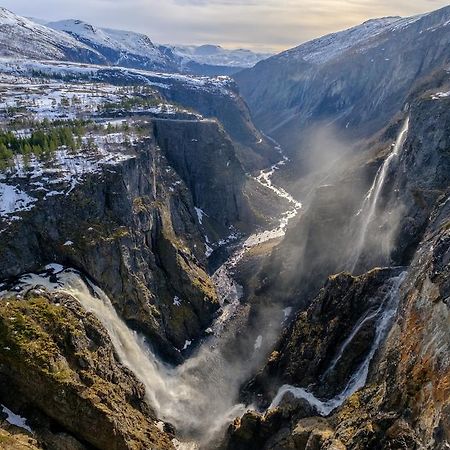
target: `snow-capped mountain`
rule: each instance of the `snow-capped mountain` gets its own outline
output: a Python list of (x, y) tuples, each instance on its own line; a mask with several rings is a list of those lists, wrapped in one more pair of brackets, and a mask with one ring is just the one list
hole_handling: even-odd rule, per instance
[(197, 75), (228, 75), (252, 66), (270, 55), (254, 53), (248, 50), (226, 50), (218, 46), (207, 45), (203, 46), (173, 46), (154, 44), (146, 34), (98, 27), (80, 20), (73, 19), (51, 22), (40, 19), (34, 19), (21, 17), (4, 8), (0, 8), (0, 56), (17, 57), (45, 60), (62, 60), (80, 63), (89, 63), (109, 65), (138, 69), (174, 73), (189, 73)]
[(93, 49), (65, 33), (54, 30), (25, 18), (18, 16), (6, 9), (0, 7), (0, 56), (16, 56), (40, 59), (71, 60), (75, 60), (79, 62), (94, 63), (104, 63), (106, 62), (103, 56)]
[(175, 60), (172, 56), (165, 53), (155, 46), (148, 36), (142, 34), (126, 31), (98, 28), (80, 20), (65, 20), (61, 21), (48, 23), (46, 27), (62, 32), (66, 33), (75, 39), (94, 49), (104, 56), (110, 64), (129, 67), (155, 70), (170, 71), (176, 71), (178, 68)]
[(175, 72), (185, 72), (203, 75), (211, 75), (230, 74), (245, 68), (253, 67), (256, 63), (272, 55), (269, 54), (257, 53), (244, 49), (228, 50), (216, 45), (189, 46), (155, 45), (147, 35), (128, 31), (96, 27), (80, 20), (73, 19), (47, 23), (48, 27), (68, 34), (83, 43), (93, 48), (104, 56), (111, 64), (128, 67)]
[(398, 111), (407, 101), (407, 95), (413, 85), (421, 78), (429, 76), (435, 71), (450, 65), (450, 6), (430, 13), (406, 18), (390, 17), (371, 20), (349, 29), (321, 37), (279, 54), (257, 64), (253, 68), (242, 71), (235, 76), (242, 94), (250, 106), (256, 123), (266, 132), (295, 154), (305, 133), (305, 124), (313, 122), (331, 124), (352, 138), (357, 138), (384, 126), (394, 111)]
[(261, 60), (268, 58), (273, 55), (266, 53), (256, 53), (247, 49), (239, 49), (229, 50), (217, 45), (185, 46), (172, 46), (168, 45), (168, 47), (186, 63), (193, 61), (200, 64), (215, 66), (219, 66), (243, 68), (248, 68), (252, 67)]

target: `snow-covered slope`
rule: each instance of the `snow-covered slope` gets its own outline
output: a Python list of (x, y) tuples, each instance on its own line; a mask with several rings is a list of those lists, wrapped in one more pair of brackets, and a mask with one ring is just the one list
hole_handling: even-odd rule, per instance
[(119, 66), (137, 69), (172, 73), (181, 72), (202, 75), (227, 75), (252, 66), (270, 55), (254, 53), (248, 50), (226, 50), (218, 46), (185, 46), (177, 47), (162, 45), (155, 45), (147, 35), (133, 32), (98, 27), (80, 20), (72, 19), (46, 23), (43, 19), (30, 19), (19, 16), (4, 8), (0, 8), (0, 56), (15, 57), (23, 57), (42, 60), (64, 60), (79, 63), (87, 63)]
[(78, 40), (94, 48), (105, 56), (111, 64), (143, 69), (188, 72), (202, 72), (201, 66), (205, 66), (205, 70), (214, 71), (213, 67), (223, 67), (240, 69), (252, 67), (258, 62), (270, 56), (271, 54), (257, 53), (244, 49), (228, 50), (216, 45), (188, 46), (154, 45), (148, 36), (143, 34), (127, 31), (97, 27), (79, 20), (74, 19), (48, 23), (47, 26), (56, 30), (66, 32)]
[(313, 40), (261, 62), (253, 68), (242, 71), (234, 76), (244, 97), (252, 110), (255, 121), (259, 127), (279, 141), (286, 150), (298, 156), (298, 148), (307, 148), (302, 143), (307, 128), (319, 124), (330, 124), (353, 139), (372, 134), (385, 126), (395, 112), (400, 110), (407, 101), (407, 96), (414, 84), (450, 64), (450, 5), (430, 13), (406, 18), (390, 17), (371, 20), (352, 28)]
[(371, 46), (371, 42), (376, 43), (379, 37), (386, 33), (405, 28), (424, 16), (415, 16), (406, 18), (396, 17), (388, 17), (369, 20), (360, 25), (350, 28), (346, 30), (330, 34), (308, 42), (297, 47), (286, 51), (280, 54), (280, 58), (291, 58), (302, 59), (313, 64), (322, 64), (342, 56), (346, 51), (357, 48), (361, 51)]
[(85, 22), (73, 19), (47, 23), (47, 26), (58, 31), (66, 33), (81, 42), (93, 48), (104, 56), (110, 64), (137, 68), (161, 70), (167, 70), (172, 71), (176, 69), (176, 64), (172, 57), (165, 54), (157, 47), (152, 42), (148, 36), (142, 34), (126, 31), (98, 28)]
[(273, 55), (266, 53), (256, 53), (246, 49), (239, 49), (229, 50), (216, 45), (186, 46), (172, 46), (168, 45), (175, 55), (179, 56), (183, 61), (184, 63), (193, 61), (200, 64), (215, 66), (235, 67), (242, 68), (250, 68), (260, 61)]
[(99, 53), (73, 38), (67, 34), (59, 31), (54, 30), (25, 18), (18, 16), (4, 8), (0, 8), (0, 56), (17, 56), (41, 59), (53, 59), (62, 60), (67, 59), (90, 63), (103, 63), (104, 59)]

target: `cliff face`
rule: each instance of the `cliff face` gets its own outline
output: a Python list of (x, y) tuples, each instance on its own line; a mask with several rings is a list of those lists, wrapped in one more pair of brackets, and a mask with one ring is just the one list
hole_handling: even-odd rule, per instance
[(379, 314), (386, 301), (386, 295), (390, 293), (390, 280), (399, 275), (401, 269), (376, 269), (359, 277), (354, 277), (348, 274), (341, 274), (330, 277), (308, 309), (297, 316), (291, 329), (285, 332), (271, 356), (267, 365), (246, 390), (254, 391), (256, 387), (264, 398), (270, 399), (276, 396), (277, 386), (284, 384), (297, 384), (300, 379), (302, 387), (309, 387), (315, 394), (333, 397), (343, 391), (349, 379), (370, 351)]
[(450, 11), (447, 7), (432, 13), (410, 18), (386, 18), (366, 22), (354, 28), (317, 39), (258, 63), (255, 67), (234, 75), (243, 96), (249, 105), (256, 123), (267, 133), (275, 138), (295, 157), (304, 152), (303, 137), (308, 127), (318, 123), (333, 124), (345, 134), (353, 136), (367, 136), (385, 126), (404, 104), (411, 88), (417, 80), (448, 64), (449, 58), (447, 50), (449, 37), (448, 28)]
[[(249, 413), (230, 427), (227, 448), (290, 449), (300, 450), (309, 449), (445, 449), (449, 440), (450, 385), (449, 289), (449, 264), (450, 240), (448, 216), (449, 212), (448, 199), (443, 199), (434, 210), (427, 230), (398, 293), (398, 311), (388, 337), (371, 362), (366, 386), (352, 395), (327, 418), (321, 418), (313, 406), (286, 394), (280, 406), (262, 415)], [(279, 346), (271, 356), (266, 367), (248, 387), (253, 392), (258, 392), (273, 398), (274, 388), (284, 382), (291, 383), (315, 393), (325, 401), (339, 393), (351, 377), (374, 338), (371, 320), (365, 320), (379, 297), (373, 293), (387, 288), (387, 280), (396, 273), (388, 270), (376, 270), (356, 278), (343, 274), (330, 279), (307, 311), (298, 315), (292, 326), (281, 339)]]
[[(236, 84), (228, 77), (207, 78), (203, 77), (198, 79), (182, 75), (172, 75), (130, 70), (124, 71), (119, 69), (109, 68), (98, 70), (95, 75), (95, 79), (113, 84), (124, 84), (133, 85), (147, 83), (160, 93), (167, 101), (175, 103), (198, 112), (205, 117), (219, 121), (235, 145), (238, 158), (247, 171), (251, 172), (268, 167), (272, 163), (278, 161), (279, 155), (274, 149), (273, 143), (268, 140), (254, 125), (248, 106), (239, 94)], [(75, 71), (72, 76), (77, 76)]]
[[(450, 294), (448, 281), (450, 241), (449, 234), (449, 141), (448, 88), (438, 89), (427, 89), (410, 97), (409, 125), (401, 140), (401, 120), (377, 137), (382, 144), (352, 161), (330, 186), (320, 186), (312, 195), (309, 205), (298, 222), (289, 229), (285, 239), (275, 251), (270, 262), (260, 275), (261, 285), (258, 295), (298, 306), (300, 312), (284, 333), (263, 369), (243, 387), (242, 395), (265, 409), (273, 399), (271, 407), (264, 414), (248, 413), (230, 427), (224, 448), (237, 449), (445, 449), (449, 441), (449, 353), (450, 347), (448, 299)], [(361, 252), (353, 259), (364, 215), (373, 210), (372, 220), (368, 222)], [(372, 186), (355, 189), (368, 175), (375, 180)], [(352, 270), (359, 276), (342, 273), (331, 276), (319, 290), (329, 274), (343, 269)], [(378, 195), (372, 209), (366, 207), (374, 192)], [(353, 192), (368, 192), (364, 201)], [(388, 143), (396, 133), (397, 147)], [(272, 268), (277, 275), (270, 278)]]
[[(5, 230), (1, 235), (3, 253), (1, 272), (5, 278), (36, 270), (53, 261), (81, 269), (106, 290), (125, 319), (151, 336), (160, 351), (177, 356), (173, 346), (183, 347), (185, 339), (199, 334), (208, 323), (217, 306), (216, 294), (207, 274), (197, 259), (204, 259), (204, 246), (189, 191), (183, 186), (174, 172), (168, 173), (169, 167), (150, 139), (146, 140), (137, 150), (131, 150), (128, 158), (113, 165), (103, 166), (99, 173), (90, 173), (67, 195), (45, 196), (34, 208), (22, 214), (20, 220), (4, 225)], [(178, 309), (173, 306), (174, 296), (188, 299), (192, 307), (185, 305)], [(27, 179), (18, 180), (26, 190)], [(168, 189), (174, 184), (173, 193)]]
[(269, 199), (265, 203), (267, 216), (255, 212), (266, 194), (256, 182), (246, 176), (236, 156), (233, 144), (215, 122), (163, 121), (154, 123), (162, 149), (153, 138), (153, 127), (149, 124), (144, 141), (129, 148), (124, 145), (116, 163), (101, 166), (93, 173), (87, 173), (73, 189), (66, 188), (67, 195), (43, 195), (29, 190), (36, 178), (31, 174), (7, 180), (36, 196), (37, 202), (31, 210), (20, 213), (20, 220), (4, 221), (0, 238), (2, 249), (1, 274), (6, 278), (37, 270), (51, 262), (77, 268), (87, 274), (108, 293), (120, 313), (130, 324), (148, 335), (159, 352), (174, 360), (179, 360), (180, 352), (186, 341), (198, 338), (209, 325), (218, 306), (215, 289), (206, 271), (206, 254), (209, 246), (239, 230), (246, 232), (269, 221)]
[[(345, 158), (345, 169), (341, 170), (337, 164), (332, 175), (325, 179), (327, 184), (318, 183), (306, 200), (305, 208), (298, 221), (289, 227), (284, 241), (277, 247), (260, 275), (260, 294), (303, 306), (308, 304), (329, 275), (344, 270), (362, 273), (376, 266), (395, 265), (408, 265), (427, 225), (436, 201), (447, 191), (449, 183), (450, 161), (448, 151), (450, 144), (448, 131), (450, 124), (448, 97), (436, 97), (435, 89), (416, 93), (402, 119), (395, 118), (392, 125), (373, 138), (372, 146), (361, 147), (356, 156)], [(399, 140), (400, 130), (409, 116), (409, 125), (397, 155), (391, 156), (395, 145)], [(372, 191), (372, 220), (364, 221), (370, 214), (369, 202), (363, 198)], [(377, 189), (376, 183), (384, 170), (383, 182), (379, 187), (378, 198), (373, 200)], [(360, 254), (355, 259), (355, 250), (361, 243)], [(361, 235), (361, 227), (365, 227), (365, 233)], [(384, 162), (390, 157), (390, 163)]]
[(156, 140), (172, 166), (182, 179), (192, 194), (194, 205), (206, 213), (202, 221), (212, 230), (220, 230), (224, 233), (229, 233), (230, 226), (247, 232), (266, 222), (277, 208), (272, 206), (270, 200), (274, 198), (270, 192), (262, 190), (260, 185), (252, 178), (247, 176), (238, 158), (236, 147), (219, 123), (207, 120), (201, 121), (186, 121), (154, 120)]
[(41, 289), (27, 292), (24, 297), (11, 298), (0, 304), (0, 338), (3, 351), (0, 356), (1, 394), (3, 401), (24, 413), (33, 430), (35, 439), (46, 444), (45, 448), (60, 449), (82, 449), (89, 448), (127, 450), (145, 448), (174, 449), (169, 435), (156, 426), (156, 419), (144, 399), (145, 390), (132, 373), (117, 361), (110, 338), (107, 332), (92, 314), (86, 313), (74, 298), (65, 294), (50, 294)]

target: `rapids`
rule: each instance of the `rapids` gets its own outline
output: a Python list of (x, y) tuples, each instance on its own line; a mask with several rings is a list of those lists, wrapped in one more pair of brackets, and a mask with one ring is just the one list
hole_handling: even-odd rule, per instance
[(252, 336), (247, 347), (253, 350), (249, 355), (232, 348), (235, 344), (233, 332), (226, 334), (227, 327), (232, 330), (238, 327), (239, 315), (237, 311), (243, 291), (233, 278), (232, 270), (251, 248), (264, 242), (283, 236), (290, 220), (298, 214), (302, 205), (282, 189), (272, 185), (271, 177), (288, 159), (284, 157), (267, 171), (262, 171), (256, 180), (293, 205), (282, 216), (274, 229), (256, 233), (248, 237), (242, 244), (213, 275), (222, 306), (219, 316), (211, 328), (211, 335), (201, 343), (189, 359), (175, 368), (160, 361), (145, 338), (129, 328), (119, 316), (107, 295), (98, 287), (73, 269), (66, 269), (56, 264), (48, 265), (45, 273), (24, 275), (19, 281), (20, 289), (27, 289), (37, 286), (43, 286), (49, 290), (64, 292), (76, 298), (86, 310), (94, 314), (107, 330), (121, 362), (130, 369), (145, 386), (147, 399), (161, 421), (170, 423), (176, 427), (178, 439), (173, 444), (180, 449), (203, 448), (213, 441), (235, 417), (243, 414), (252, 407), (238, 403), (240, 385), (263, 363), (264, 351), (276, 338), (277, 330), (258, 329), (257, 337)]

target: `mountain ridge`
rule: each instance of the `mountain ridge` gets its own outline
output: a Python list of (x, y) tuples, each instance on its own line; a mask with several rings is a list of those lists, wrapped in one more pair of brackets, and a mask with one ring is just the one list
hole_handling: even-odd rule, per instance
[[(0, 10), (0, 41), (3, 45), (2, 56), (23, 56), (38, 59), (53, 59), (84, 63), (92, 63), (174, 73), (188, 73), (200, 75), (229, 75), (245, 68), (251, 67), (257, 62), (271, 55), (263, 53), (255, 53), (246, 49), (226, 50), (221, 47), (207, 44), (198, 46), (155, 44), (148, 35), (131, 31), (96, 26), (79, 19), (70, 19), (51, 21), (22, 17), (3, 7)], [(203, 52), (204, 48), (212, 48), (216, 50), (213, 54)], [(15, 39), (10, 39), (11, 32)]]

